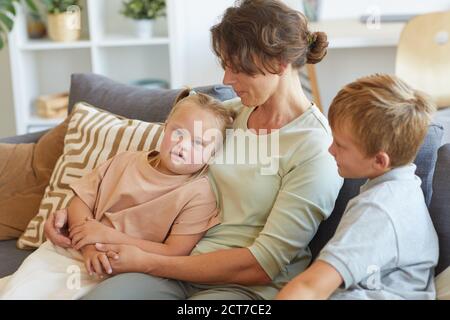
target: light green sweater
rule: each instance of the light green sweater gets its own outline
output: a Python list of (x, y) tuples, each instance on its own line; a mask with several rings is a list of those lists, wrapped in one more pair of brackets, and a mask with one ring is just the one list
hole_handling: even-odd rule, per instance
[[(300, 116), (279, 130), (278, 135), (273, 133), (265, 136), (257, 135), (248, 132), (247, 121), (253, 109), (243, 106), (238, 98), (225, 102), (228, 106), (240, 112), (232, 127), (241, 130), (248, 135), (244, 146), (239, 144), (237, 136), (227, 136), (223, 152), (217, 156), (225, 164), (215, 164), (210, 167), (209, 173), (221, 210), (221, 224), (209, 230), (194, 250), (193, 254), (205, 253), (222, 249), (239, 248), (248, 248), (266, 272), (273, 280), (272, 285), (249, 287), (251, 291), (265, 299), (272, 299), (283, 285), (304, 270), (309, 265), (311, 257), (308, 245), (315, 234), (321, 221), (327, 218), (332, 211), (343, 180), (339, 177), (335, 160), (327, 151), (333, 139), (327, 120), (316, 106), (312, 106)], [(278, 164), (273, 165), (274, 173), (270, 174), (269, 166), (263, 157), (259, 157), (257, 163), (249, 163), (263, 146), (272, 151), (270, 141), (279, 141)], [(229, 164), (225, 159), (230, 159), (236, 149), (242, 153), (244, 148), (247, 157), (244, 164)], [(259, 149), (247, 151), (251, 141), (261, 143)]]

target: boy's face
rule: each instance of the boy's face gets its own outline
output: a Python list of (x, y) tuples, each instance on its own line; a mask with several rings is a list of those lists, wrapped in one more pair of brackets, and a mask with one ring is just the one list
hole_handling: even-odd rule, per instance
[(389, 167), (389, 157), (383, 151), (372, 157), (367, 156), (357, 144), (353, 138), (351, 131), (348, 127), (342, 126), (332, 130), (333, 134), (333, 142), (329, 149), (330, 154), (332, 154), (337, 163), (339, 175), (345, 178), (367, 178), (372, 179), (388, 171)]

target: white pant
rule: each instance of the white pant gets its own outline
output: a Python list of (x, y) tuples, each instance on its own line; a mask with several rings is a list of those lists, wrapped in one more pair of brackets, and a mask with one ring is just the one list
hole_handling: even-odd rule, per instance
[(50, 241), (46, 241), (33, 253), (25, 260), (17, 271), (11, 276), (0, 279), (0, 299), (24, 299), (78, 299), (82, 297), (96, 286), (101, 280), (95, 276), (89, 276), (86, 270), (81, 253), (73, 249), (66, 249), (53, 245)]

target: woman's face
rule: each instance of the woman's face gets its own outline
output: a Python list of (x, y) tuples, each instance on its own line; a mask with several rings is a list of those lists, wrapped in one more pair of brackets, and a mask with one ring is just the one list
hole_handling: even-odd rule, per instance
[(232, 86), (237, 95), (241, 98), (242, 103), (246, 106), (251, 107), (259, 106), (265, 103), (276, 92), (278, 85), (280, 76), (276, 74), (266, 73), (265, 75), (259, 74), (253, 76), (240, 72), (234, 72), (230, 67), (225, 67), (224, 73), (223, 84)]

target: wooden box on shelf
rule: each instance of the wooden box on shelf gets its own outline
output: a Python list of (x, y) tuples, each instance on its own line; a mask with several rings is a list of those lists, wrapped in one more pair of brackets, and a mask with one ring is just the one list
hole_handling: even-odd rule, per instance
[(37, 113), (40, 117), (47, 118), (62, 118), (67, 115), (68, 106), (69, 98), (69, 93), (59, 93), (61, 94), (56, 94), (43, 96), (39, 97), (36, 102), (37, 108)]

